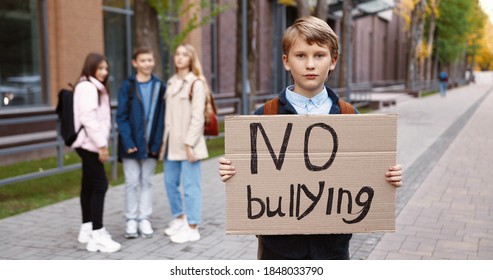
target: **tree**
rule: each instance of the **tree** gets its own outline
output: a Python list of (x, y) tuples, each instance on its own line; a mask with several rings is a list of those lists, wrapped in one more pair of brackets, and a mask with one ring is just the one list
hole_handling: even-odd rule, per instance
[(484, 29), (482, 35), (478, 41), (480, 47), (478, 51), (475, 56), (475, 60), (477, 64), (477, 68), (482, 71), (493, 70), (493, 26), (491, 22), (487, 19), (485, 19)]
[(408, 63), (406, 79), (406, 88), (410, 89), (414, 89), (414, 82), (416, 81), (417, 61), (418, 47), (422, 46), (421, 42), (424, 28), (426, 0), (403, 0), (398, 4), (397, 9), (398, 13), (403, 17), (406, 23), (406, 27), (408, 36), (407, 59)]
[(426, 11), (428, 16), (428, 31), (427, 29), (428, 38), (426, 41), (426, 47), (427, 55), (425, 61), (425, 66), (426, 80), (431, 82), (432, 78), (432, 65), (433, 57), (432, 57), (435, 33), (436, 25), (436, 21), (439, 16), (439, 12), (438, 8), (439, 6), (440, 0), (429, 0)]
[(440, 14), (442, 15), (437, 20), (437, 30), (438, 34), (437, 39), (438, 40), (437, 44), (439, 60), (441, 64), (446, 65), (456, 62), (459, 60), (461, 54), (465, 49), (467, 41), (467, 36), (470, 29), (467, 16), (472, 6), (472, 1), (452, 0), (448, 0), (446, 1), (441, 1), (439, 5)]
[[(161, 38), (164, 40), (164, 52), (167, 56), (170, 63), (165, 68), (166, 77), (171, 74), (171, 68), (172, 54), (177, 46), (185, 42), (189, 34), (194, 30), (209, 23), (215, 17), (229, 8), (227, 5), (212, 5), (212, 1), (200, 0), (146, 0), (150, 7), (154, 9), (158, 15)], [(187, 17), (186, 25), (181, 26), (181, 19)]]
[(154, 54), (155, 58), (156, 65), (155, 69), (156, 73), (160, 78), (164, 78), (163, 76), (162, 57), (159, 45), (159, 24), (157, 14), (155, 10), (148, 4), (146, 0), (135, 0), (134, 5), (135, 27), (135, 37), (137, 46), (144, 46), (152, 50)]
[(325, 20), (327, 19), (328, 11), (328, 5), (327, 0), (317, 0), (315, 6), (311, 6), (310, 4), (314, 2), (303, 0), (296, 0), (294, 1), (282, 1), (280, 2), (285, 2), (285, 4), (295, 4), (297, 8), (297, 13), (298, 17), (302, 17), (311, 15), (319, 18)]
[[(487, 21), (487, 17), (481, 8), (478, 2), (474, 1), (467, 17), (470, 28), (467, 37), (467, 68), (472, 71), (475, 67), (476, 59), (476, 55), (480, 50), (482, 48), (481, 43), (481, 39), (483, 39), (485, 34), (484, 31), (484, 26)], [(469, 82), (473, 81), (473, 75), (469, 75)]]

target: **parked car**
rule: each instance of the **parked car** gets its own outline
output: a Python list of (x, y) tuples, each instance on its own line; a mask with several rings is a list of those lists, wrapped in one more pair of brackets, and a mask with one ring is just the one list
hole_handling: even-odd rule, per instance
[(33, 75), (31, 76), (19, 76), (11, 77), (7, 78), (4, 82), (0, 84), (0, 93), (1, 101), (0, 106), (4, 107), (9, 106), (28, 105), (39, 104), (41, 101), (41, 95), (42, 91), (41, 86), (41, 77), (38, 75)]

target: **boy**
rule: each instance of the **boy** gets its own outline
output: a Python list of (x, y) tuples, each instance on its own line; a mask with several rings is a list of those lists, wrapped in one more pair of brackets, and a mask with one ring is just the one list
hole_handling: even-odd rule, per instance
[[(285, 31), (282, 41), (283, 57), (283, 63), (286, 70), (290, 71), (294, 84), (281, 92), (278, 97), (278, 114), (341, 114), (341, 109), (338, 104), (339, 96), (329, 88), (323, 85), (331, 71), (335, 68), (338, 56), (338, 39), (336, 35), (326, 22), (314, 17), (305, 17), (297, 19), (294, 24)], [(349, 259), (349, 242), (352, 236), (351, 234), (321, 234), (317, 235), (269, 235), (259, 236), (259, 247), (258, 255), (259, 259)], [(219, 173), (223, 182), (235, 175), (235, 169), (227, 159), (221, 157)], [(400, 165), (390, 167), (386, 174), (387, 180), (396, 187), (402, 186), (401, 177), (402, 173)], [(255, 111), (255, 115), (263, 115), (265, 105)], [(355, 113), (359, 113), (354, 107), (350, 106)]]
[[(119, 130), (119, 156), (122, 160), (126, 187), (125, 211), (126, 223), (125, 238), (136, 238), (140, 235), (147, 238), (153, 236), (153, 230), (149, 219), (152, 212), (152, 179), (161, 147), (164, 127), (164, 100), (165, 84), (152, 74), (155, 64), (153, 53), (149, 49), (140, 47), (135, 50), (132, 57), (132, 64), (137, 73), (131, 76), (121, 85), (118, 95), (117, 121)], [(138, 188), (139, 183), (141, 188), (139, 195)]]

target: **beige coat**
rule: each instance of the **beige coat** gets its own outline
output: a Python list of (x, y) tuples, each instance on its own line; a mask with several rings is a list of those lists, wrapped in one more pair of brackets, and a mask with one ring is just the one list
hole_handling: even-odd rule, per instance
[(166, 107), (165, 114), (165, 126), (163, 139), (163, 143), (159, 159), (163, 160), (167, 148), (167, 159), (172, 160), (187, 160), (185, 145), (189, 145), (193, 147), (195, 155), (198, 159), (204, 159), (208, 157), (208, 151), (203, 133), (204, 129), (204, 117), (205, 101), (206, 95), (204, 85), (200, 80), (194, 83), (192, 97), (192, 102), (189, 97), (192, 82), (198, 79), (191, 71), (185, 77), (183, 81), (178, 79), (176, 74), (171, 77), (168, 81), (165, 96)]

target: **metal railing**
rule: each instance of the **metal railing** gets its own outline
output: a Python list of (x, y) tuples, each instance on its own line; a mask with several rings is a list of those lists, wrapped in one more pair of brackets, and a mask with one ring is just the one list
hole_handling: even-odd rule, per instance
[[(53, 175), (74, 170), (81, 168), (81, 163), (66, 165), (63, 162), (65, 145), (60, 135), (59, 125), (57, 121), (57, 117), (54, 113), (50, 115), (39, 116), (21, 117), (9, 119), (0, 119), (0, 127), (6, 125), (30, 124), (50, 121), (57, 122), (57, 132), (54, 140), (14, 147), (0, 149), (0, 157), (26, 152), (37, 151), (52, 148), (56, 149), (57, 166), (55, 168), (12, 177), (3, 179), (0, 179), (0, 187), (9, 184)], [(224, 115), (239, 114), (242, 108), (241, 103), (241, 98), (237, 97), (220, 97), (215, 100), (216, 105), (220, 108), (218, 115), (218, 120), (224, 120)], [(111, 110), (112, 120), (110, 139), (111, 153), (109, 161), (111, 165), (111, 175), (113, 179), (117, 179), (117, 156), (118, 134), (116, 120), (116, 109)], [(355, 84), (352, 94), (352, 98), (355, 102), (355, 107), (363, 106), (371, 97), (371, 87), (368, 83), (359, 85)], [(258, 107), (266, 101), (277, 96), (278, 94), (269, 94), (266, 92), (260, 92), (253, 99)], [(208, 139), (225, 136), (222, 132), (219, 136), (213, 137), (208, 137)], [(228, 96), (235, 96), (232, 92), (231, 94), (221, 94)], [(344, 91), (344, 89), (334, 89), (338, 92)]]
[[(8, 148), (0, 149), (0, 157), (26, 152), (37, 151), (45, 149), (56, 148), (56, 154), (57, 166), (54, 168), (7, 178), (0, 180), (0, 187), (8, 184), (20, 182), (39, 178), (58, 174), (74, 170), (81, 168), (81, 163), (66, 165), (63, 162), (65, 145), (60, 134), (60, 130), (56, 114), (41, 116), (22, 117), (10, 119), (0, 120), (0, 126), (5, 125), (9, 125), (30, 124), (49, 121), (57, 122), (57, 128), (56, 139), (54, 140)], [(112, 110), (112, 121), (110, 137), (111, 148), (112, 146), (109, 162), (112, 165), (111, 170), (112, 179), (117, 179), (117, 148), (118, 135), (116, 127), (116, 110)]]

